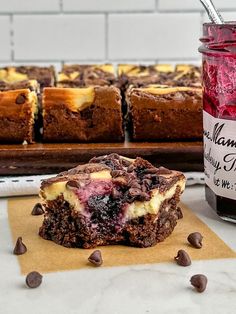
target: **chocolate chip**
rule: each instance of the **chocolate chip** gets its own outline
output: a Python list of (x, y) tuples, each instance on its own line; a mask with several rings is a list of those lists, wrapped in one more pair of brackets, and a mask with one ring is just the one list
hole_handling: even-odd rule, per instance
[(144, 185), (148, 188), (152, 185), (152, 180), (148, 179), (145, 179), (142, 181)]
[(77, 189), (81, 187), (80, 183), (79, 182), (74, 180), (71, 180), (66, 183), (66, 187), (70, 189), (75, 189), (73, 188)]
[(129, 172), (129, 173), (134, 171), (134, 167), (132, 163), (129, 167), (128, 165), (127, 172)]
[(148, 201), (152, 198), (151, 197), (148, 193), (142, 191), (139, 197), (139, 200), (142, 201)]
[(164, 167), (159, 167), (157, 173), (159, 175), (171, 174), (172, 172), (172, 171)]
[(111, 176), (114, 178), (121, 176), (122, 176), (126, 173), (124, 171), (120, 170), (112, 170), (111, 172)]
[(113, 199), (120, 199), (121, 198), (121, 194), (117, 189), (113, 188), (111, 194)]
[(18, 104), (24, 104), (27, 98), (26, 97), (24, 94), (19, 94), (16, 98), (15, 103)]
[(122, 164), (126, 167), (130, 166), (131, 165), (131, 161), (125, 159), (121, 159)]
[(176, 261), (178, 265), (183, 266), (187, 266), (191, 265), (191, 260), (187, 252), (183, 250), (179, 250), (176, 257), (175, 258)]
[(206, 276), (202, 274), (197, 274), (193, 276), (192, 276), (190, 280), (191, 283), (193, 287), (195, 287), (198, 292), (201, 293), (204, 291), (205, 291), (207, 284), (208, 280)]
[(154, 167), (152, 168), (148, 168), (143, 170), (143, 174), (156, 174), (158, 170), (158, 169)]
[(23, 242), (22, 241), (22, 237), (18, 237), (17, 241), (16, 242), (15, 247), (13, 251), (14, 254), (17, 255), (21, 255), (27, 252), (27, 248)]
[(134, 188), (141, 189), (141, 185), (135, 180), (132, 180), (129, 185), (132, 187), (130, 188)]
[(203, 235), (202, 237), (201, 233), (197, 232), (196, 232), (189, 234), (189, 235), (187, 239), (188, 241), (193, 247), (201, 249), (199, 248), (202, 248), (202, 243)]
[(140, 189), (136, 188), (130, 188), (129, 190), (129, 194), (131, 197), (135, 197), (140, 195), (142, 191)]
[(182, 219), (183, 218), (183, 214), (181, 208), (179, 207), (177, 207), (176, 211), (177, 215), (177, 219)]
[(41, 203), (36, 203), (32, 210), (31, 215), (35, 215), (35, 216), (44, 214), (44, 211), (42, 206)]
[(43, 276), (38, 272), (37, 271), (33, 271), (29, 273), (26, 277), (26, 285), (30, 288), (36, 288), (41, 285)]
[(96, 250), (89, 256), (88, 261), (93, 264), (93, 265), (99, 267), (97, 266), (101, 266), (103, 262), (101, 252), (100, 250)]

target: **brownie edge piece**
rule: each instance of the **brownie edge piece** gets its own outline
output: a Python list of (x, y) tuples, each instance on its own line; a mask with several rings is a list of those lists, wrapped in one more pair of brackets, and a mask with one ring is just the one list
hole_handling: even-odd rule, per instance
[(44, 221), (39, 231), (39, 235), (44, 238), (66, 247), (72, 247), (91, 248), (102, 245), (117, 244), (140, 247), (150, 247), (163, 240), (171, 234), (179, 218), (183, 218), (178, 204), (185, 185), (185, 177), (181, 172), (171, 171), (163, 167), (157, 168), (142, 158), (130, 159), (114, 154), (92, 158), (88, 164), (78, 166), (42, 182), (40, 193), (45, 211)]
[(11, 90), (0, 92), (0, 143), (21, 143), (25, 141), (28, 143), (32, 143), (34, 139), (34, 127), (35, 119), (37, 115), (38, 111), (37, 102), (37, 96), (35, 91), (31, 91), (27, 88), (28, 89), (21, 89)]

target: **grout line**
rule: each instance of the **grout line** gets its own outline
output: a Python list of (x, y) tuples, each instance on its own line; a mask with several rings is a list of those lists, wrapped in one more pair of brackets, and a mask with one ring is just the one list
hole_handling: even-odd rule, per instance
[(12, 14), (8, 17), (10, 17), (10, 40), (11, 56), (11, 60), (13, 63), (14, 59), (14, 31), (13, 18), (13, 14)]
[(60, 13), (63, 13), (63, 0), (59, 0), (59, 3)]
[[(110, 11), (105, 11), (107, 10), (99, 11), (82, 11), (84, 12), (78, 11), (64, 11), (63, 4), (63, 0), (59, 0), (59, 10), (49, 11), (32, 11), (16, 12), (8, 11), (4, 12), (0, 12), (0, 16), (8, 16), (13, 14), (17, 16), (18, 15), (58, 15), (62, 13), (65, 15), (85, 15), (92, 14), (90, 15), (101, 14), (119, 14), (123, 15), (134, 14), (147, 14), (164, 13), (168, 14), (169, 13), (183, 14), (188, 13), (205, 13), (204, 9), (200, 9), (196, 10), (188, 9), (183, 10), (179, 9), (168, 9), (164, 9), (158, 10), (158, 4), (159, 0), (156, 0), (156, 4), (154, 10), (143, 10), (117, 11), (118, 10)], [(232, 12), (236, 11), (236, 7), (232, 8), (228, 8), (222, 9), (219, 11), (223, 14), (225, 12)]]
[(108, 15), (106, 12), (105, 17), (105, 59), (107, 63), (108, 59), (108, 51), (109, 45), (108, 40), (109, 24), (108, 19)]

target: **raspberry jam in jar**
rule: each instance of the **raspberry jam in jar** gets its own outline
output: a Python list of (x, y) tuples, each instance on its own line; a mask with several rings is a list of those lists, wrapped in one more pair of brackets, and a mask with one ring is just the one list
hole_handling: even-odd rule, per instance
[(203, 37), (201, 38), (202, 46), (198, 49), (202, 54), (203, 98), (204, 158), (204, 165), (206, 188), (206, 198), (208, 202), (216, 211), (219, 216), (224, 219), (229, 221), (236, 222), (236, 22), (229, 22), (221, 25), (210, 23), (203, 24)]

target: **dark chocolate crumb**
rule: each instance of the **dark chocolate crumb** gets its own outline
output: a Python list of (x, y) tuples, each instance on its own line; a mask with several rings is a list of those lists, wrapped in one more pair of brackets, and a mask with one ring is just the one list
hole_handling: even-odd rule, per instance
[(42, 206), (41, 203), (36, 203), (32, 210), (31, 215), (35, 215), (36, 216), (44, 214), (44, 211)]
[(24, 104), (26, 100), (26, 96), (23, 94), (19, 94), (16, 98), (15, 103), (18, 104)]
[(201, 233), (197, 232), (196, 232), (189, 234), (189, 235), (187, 239), (190, 244), (194, 247), (199, 249), (202, 248), (202, 243), (203, 235), (202, 237)]
[(97, 267), (102, 265), (103, 262), (101, 252), (100, 250), (96, 250), (89, 256), (88, 261), (95, 266), (97, 266)]
[(196, 290), (200, 293), (204, 292), (206, 288), (208, 280), (206, 276), (202, 274), (197, 274), (193, 276), (192, 276), (190, 280), (192, 286), (196, 288)]
[(187, 252), (183, 250), (179, 250), (176, 257), (175, 258), (176, 261), (178, 265), (183, 266), (187, 266), (191, 265), (191, 260)]
[(30, 288), (36, 288), (41, 285), (43, 276), (38, 272), (37, 271), (33, 271), (29, 273), (26, 277), (26, 285)]
[(15, 247), (13, 251), (14, 254), (17, 255), (21, 255), (27, 252), (27, 248), (23, 242), (22, 241), (22, 237), (18, 237), (17, 241), (16, 242)]

